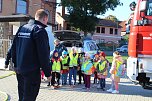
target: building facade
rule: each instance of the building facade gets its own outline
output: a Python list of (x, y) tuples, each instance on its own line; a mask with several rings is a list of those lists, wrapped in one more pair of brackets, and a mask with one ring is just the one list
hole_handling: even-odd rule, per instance
[(119, 24), (119, 22), (114, 22), (110, 20), (103, 19), (99, 19), (99, 21), (96, 27), (96, 29), (93, 35), (93, 40), (94, 40), (98, 43), (103, 43), (112, 42), (117, 44), (120, 39), (121, 41), (121, 28), (122, 28)]
[(35, 14), (36, 11), (41, 8), (45, 9), (48, 13), (49, 16), (48, 25), (52, 26), (52, 30), (56, 29), (55, 28), (55, 23), (56, 5), (57, 5), (56, 0), (0, 0), (0, 57), (5, 57), (6, 52), (7, 52), (11, 42), (13, 38), (13, 35), (15, 35), (17, 30), (18, 30), (19, 26), (23, 25), (23, 24), (27, 23), (27, 22), (30, 18), (34, 18)]
[(20, 15), (21, 14), (25, 15), (29, 15), (34, 18), (35, 13), (38, 9), (42, 8), (46, 10), (48, 12), (49, 16), (49, 22), (51, 25), (55, 25), (55, 20), (56, 6), (57, 2), (56, 4), (56, 0), (0, 0), (0, 16)]

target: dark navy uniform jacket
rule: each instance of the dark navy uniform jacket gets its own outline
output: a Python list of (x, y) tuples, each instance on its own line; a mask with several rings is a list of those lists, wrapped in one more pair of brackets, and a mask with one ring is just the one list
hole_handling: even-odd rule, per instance
[(47, 33), (45, 29), (46, 25), (42, 24), (41, 22), (37, 21), (30, 20), (28, 23), (20, 27), (13, 41), (12, 48), (12, 60), (14, 64), (14, 65), (19, 73), (21, 73), (25, 74), (35, 70), (37, 70), (41, 68), (44, 72), (46, 77), (49, 77), (51, 72), (50, 62), (49, 58), (50, 54), (49, 42)]

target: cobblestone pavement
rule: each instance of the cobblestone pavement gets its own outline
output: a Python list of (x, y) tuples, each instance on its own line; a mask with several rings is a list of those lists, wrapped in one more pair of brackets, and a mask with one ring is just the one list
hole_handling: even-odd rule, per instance
[[(61, 88), (53, 90), (49, 87), (45, 86), (48, 84), (44, 82), (41, 83), (41, 88), (39, 94), (37, 98), (37, 101), (152, 101), (152, 90), (147, 90), (141, 89), (143, 88), (138, 85), (135, 85), (131, 83), (128, 79), (124, 78), (121, 79), (120, 88), (120, 94), (115, 94), (107, 93), (106, 91), (98, 90), (97, 90), (95, 86), (94, 88), (92, 83), (91, 87), (92, 86), (90, 91), (89, 92), (81, 88), (85, 85), (77, 85), (73, 88), (68, 86), (62, 86)], [(16, 101), (18, 100), (17, 89), (17, 83), (15, 75), (13, 75), (0, 80), (0, 91), (5, 92), (9, 95), (9, 101)], [(106, 81), (106, 88), (107, 90), (110, 86), (110, 82), (111, 83), (109, 78), (107, 78)], [(0, 70), (0, 75), (2, 71), (3, 72), (5, 72)], [(0, 101), (2, 101), (1, 98)]]

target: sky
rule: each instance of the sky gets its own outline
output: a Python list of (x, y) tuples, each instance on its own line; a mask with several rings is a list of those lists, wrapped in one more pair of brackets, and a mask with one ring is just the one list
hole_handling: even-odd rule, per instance
[[(129, 4), (134, 1), (136, 2), (138, 0), (121, 0), (119, 1), (123, 3), (123, 6), (117, 6), (117, 9), (116, 7), (114, 11), (110, 10), (108, 10), (104, 15), (100, 15), (97, 17), (101, 18), (104, 18), (109, 15), (113, 15), (117, 17), (118, 20), (122, 21), (127, 20), (131, 12), (132, 12), (129, 7)], [(57, 12), (61, 12), (61, 7), (57, 7)], [(60, 1), (61, 0), (57, 0), (58, 4)]]

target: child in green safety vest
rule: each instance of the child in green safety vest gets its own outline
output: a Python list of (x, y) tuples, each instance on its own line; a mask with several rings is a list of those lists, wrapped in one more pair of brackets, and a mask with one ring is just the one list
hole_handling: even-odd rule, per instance
[(85, 89), (90, 90), (90, 88), (91, 80), (90, 82), (91, 77), (93, 64), (91, 60), (90, 59), (90, 54), (86, 53), (85, 54), (85, 59), (82, 65), (81, 70), (82, 70), (84, 74), (85, 84)]
[(68, 52), (67, 51), (63, 51), (62, 54), (61, 59), (63, 67), (62, 72), (61, 70), (62, 78), (62, 85), (66, 85), (67, 83), (67, 78), (68, 74), (69, 66), (70, 59), (68, 55), (67, 57)]
[[(60, 73), (62, 69), (62, 64), (61, 60), (57, 51), (55, 50), (53, 53), (53, 57), (51, 59), (52, 75), (51, 84), (51, 86), (53, 89), (57, 87), (59, 87), (60, 81), (59, 83), (60, 79)], [(56, 83), (55, 79), (57, 79), (57, 86), (55, 86)], [(50, 84), (49, 82), (48, 87)]]
[(99, 62), (97, 66), (97, 72), (99, 80), (99, 82), (100, 86), (97, 88), (101, 88), (104, 92), (105, 88), (106, 82), (105, 80), (107, 76), (107, 62), (105, 58), (105, 53), (104, 52), (100, 52), (99, 58)]

